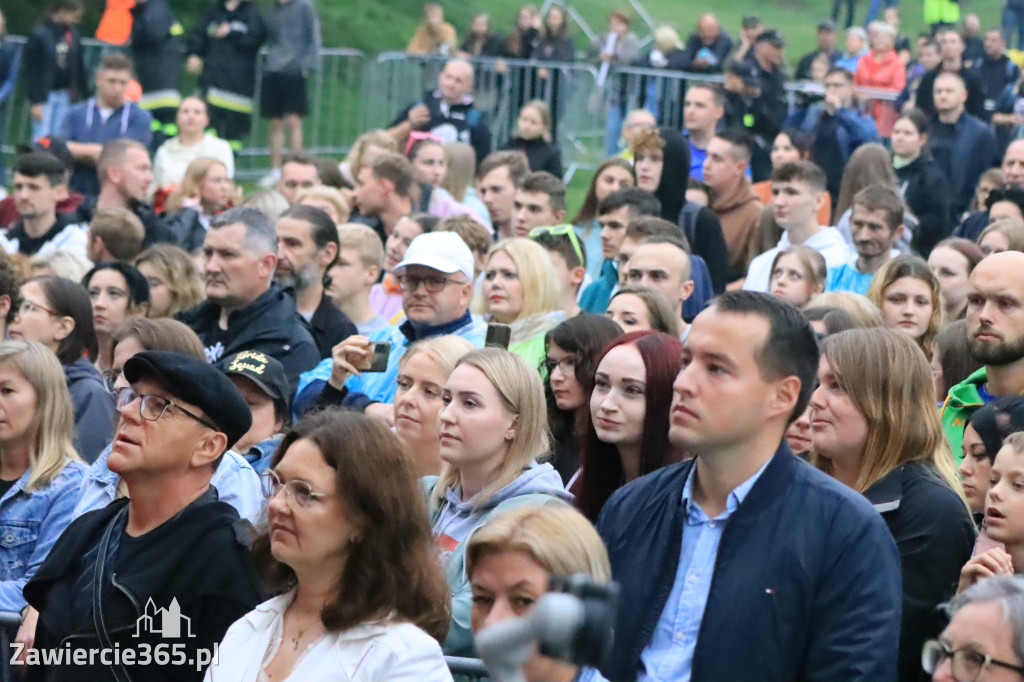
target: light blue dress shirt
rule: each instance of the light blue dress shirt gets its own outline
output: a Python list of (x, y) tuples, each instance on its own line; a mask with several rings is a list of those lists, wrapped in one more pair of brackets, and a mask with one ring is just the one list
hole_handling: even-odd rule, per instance
[(641, 656), (642, 670), (638, 671), (638, 681), (689, 682), (691, 675), (691, 666), (699, 632), (713, 577), (722, 532), (729, 519), (746, 497), (767, 466), (767, 461), (756, 473), (733, 490), (727, 497), (726, 511), (711, 520), (693, 498), (693, 485), (696, 469), (695, 464), (684, 486), (682, 500), (685, 511), (685, 522), (679, 562), (673, 588), (658, 621), (651, 641), (643, 650)]

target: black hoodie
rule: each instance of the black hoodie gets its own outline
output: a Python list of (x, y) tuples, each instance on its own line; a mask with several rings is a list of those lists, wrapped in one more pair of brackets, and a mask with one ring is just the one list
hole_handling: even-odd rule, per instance
[(940, 241), (950, 235), (955, 225), (951, 203), (951, 192), (947, 178), (929, 155), (919, 157), (909, 164), (896, 170), (900, 192), (910, 210), (917, 219), (919, 226), (913, 236), (912, 249), (926, 259), (933, 247)]
[[(661, 203), (661, 217), (683, 228), (691, 247), (692, 253), (704, 259), (711, 275), (714, 291), (721, 294), (727, 282), (728, 252), (719, 220), (715, 213), (706, 207), (701, 207), (696, 213), (695, 222), (685, 218), (687, 201), (685, 196), (689, 178), (690, 162), (690, 150), (688, 142), (680, 133), (664, 126), (659, 132), (665, 142), (663, 167), (660, 182), (655, 194)], [(692, 229), (688, 229), (689, 222), (693, 222)]]
[[(250, 524), (241, 520), (234, 508), (218, 499), (213, 487), (165, 523), (139, 537), (130, 537), (125, 531), (127, 497), (116, 500), (105, 508), (87, 513), (72, 523), (56, 542), (40, 569), (23, 589), (27, 601), (40, 612), (34, 645), (37, 649), (64, 650), (66, 655), (78, 650), (97, 650), (105, 646), (140, 653), (142, 644), (151, 647), (151, 657), (158, 644), (177, 659), (179, 650), (186, 659), (197, 655), (197, 649), (212, 649), (223, 637), (229, 626), (256, 606), (264, 597), (248, 548)], [(134, 665), (118, 669), (119, 677), (97, 657), (80, 665), (37, 665), (26, 667), (27, 679), (61, 682), (126, 679), (124, 671), (134, 680), (160, 681), (201, 680), (204, 672), (193, 665)], [(101, 643), (94, 617), (77, 608), (97, 598), (93, 581), (99, 559), (101, 538), (111, 523), (109, 560), (98, 590), (103, 620), (111, 643)], [(158, 632), (159, 610), (172, 608), (172, 600), (176, 600), (182, 615), (180, 637)], [(144, 614), (152, 616), (153, 626), (146, 632)]]
[(293, 391), (297, 387), (299, 375), (320, 363), (320, 353), (314, 340), (296, 309), (294, 301), (278, 284), (272, 284), (269, 289), (251, 304), (230, 314), (227, 331), (219, 328), (220, 306), (208, 300), (188, 310), (177, 313), (176, 318), (193, 329), (202, 341), (209, 362), (215, 362), (232, 354), (245, 350), (262, 352), (282, 363)]

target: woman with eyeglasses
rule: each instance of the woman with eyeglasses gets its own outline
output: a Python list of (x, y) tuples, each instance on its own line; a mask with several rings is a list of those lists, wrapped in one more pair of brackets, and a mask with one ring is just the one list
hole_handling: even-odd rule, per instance
[(93, 324), (96, 334), (99, 351), (96, 360), (97, 369), (101, 371), (108, 369), (107, 360), (110, 356), (111, 336), (114, 330), (125, 320), (136, 317), (147, 317), (150, 295), (148, 282), (138, 269), (126, 263), (110, 261), (97, 265), (85, 275), (82, 281), (88, 292), (93, 307)]
[(207, 669), (205, 682), (253, 682), (290, 679), (311, 682), (345, 680), (429, 682), (452, 680), (439, 645), (449, 627), (449, 590), (438, 570), (423, 503), (412, 465), (398, 438), (379, 421), (353, 412), (330, 410), (303, 418), (286, 436), (268, 468), (262, 475), (263, 490), (268, 500), (268, 523), (254, 543), (253, 555), (269, 590), (280, 595), (260, 605), (232, 625), (220, 646), (220, 661)]
[(640, 477), (681, 459), (682, 455), (668, 440), (669, 414), (672, 398), (672, 386), (679, 371), (682, 345), (678, 337), (659, 332), (630, 332), (612, 341), (598, 358), (589, 405), (590, 419), (582, 439), (581, 467), (576, 484), (571, 489), (577, 493), (577, 507), (592, 521), (596, 521), (604, 504), (617, 489)]
[(466, 541), (481, 524), (505, 510), (528, 505), (567, 504), (573, 497), (564, 490), (560, 477), (550, 464), (536, 462), (548, 452), (547, 422), (543, 387), (538, 372), (519, 356), (497, 348), (483, 348), (464, 355), (446, 382), (440, 419), (440, 452), (443, 463), (440, 475), (422, 480), (428, 493), (431, 527), (442, 554), (443, 568), (453, 598), (451, 627), (443, 648), (448, 655), (474, 655), (470, 629), (471, 593), (465, 570)]
[(623, 333), (619, 325), (607, 317), (585, 313), (560, 323), (545, 335), (547, 355), (545, 363), (545, 393), (547, 401), (549, 429), (552, 441), (551, 461), (567, 487), (579, 469), (579, 434), (585, 430), (590, 420), (589, 406), (597, 360), (605, 346)]
[(98, 351), (91, 304), (88, 293), (83, 286), (66, 279), (48, 276), (30, 278), (21, 286), (19, 303), (8, 332), (11, 339), (39, 342), (56, 356), (63, 367), (74, 410), (74, 441), (77, 452), (87, 462), (93, 462), (113, 437), (115, 417), (113, 401), (99, 372), (90, 361), (97, 357)]
[[(105, 371), (104, 378), (110, 391), (114, 393), (130, 386), (122, 373), (125, 362), (137, 353), (148, 350), (170, 351), (206, 361), (202, 343), (194, 331), (179, 321), (165, 318), (156, 319), (136, 318), (125, 322), (113, 332), (109, 371)], [(210, 484), (217, 488), (219, 499), (235, 507), (240, 516), (256, 525), (265, 517), (258, 476), (241, 453), (232, 449), (227, 451), (213, 474)], [(104, 507), (115, 499), (125, 495), (126, 491), (118, 476), (109, 470), (107, 461), (112, 447), (108, 442), (90, 468), (77, 497), (74, 514), (75, 519), (86, 512)], [(254, 424), (254, 428), (266, 428), (265, 424)]]
[(552, 260), (543, 247), (528, 238), (513, 238), (499, 241), (491, 250), (487, 258), (482, 283), (473, 304), (473, 312), (486, 315), (490, 321), (510, 325), (511, 339), (508, 350), (521, 356), (534, 367), (539, 366), (545, 358), (544, 337), (547, 331), (565, 319), (566, 315), (561, 308), (560, 286)]
[[(54, 543), (71, 521), (77, 490), (87, 468), (77, 455), (72, 441), (73, 427), (72, 404), (61, 365), (51, 351), (38, 342), (7, 341), (0, 343), (0, 507), (0, 611), (19, 612), (27, 606), (21, 590), (43, 562)], [(19, 631), (18, 642), (31, 641), (35, 622), (30, 616)]]
[(935, 406), (934, 389), (928, 360), (910, 336), (888, 328), (847, 330), (824, 339), (818, 375), (818, 387), (810, 398), (813, 452), (810, 462), (863, 496), (881, 513), (899, 549), (902, 567), (903, 600), (899, 657), (899, 680), (912, 679), (918, 674), (922, 642), (938, 633), (942, 624), (934, 609), (950, 596), (975, 544), (975, 528)]
[(931, 675), (932, 682), (1011, 682), (1024, 678), (1024, 641), (1019, 634), (1024, 628), (1024, 577), (1002, 575), (984, 579), (952, 599), (944, 608), (951, 620), (937, 639), (925, 642), (921, 658), (924, 671)]

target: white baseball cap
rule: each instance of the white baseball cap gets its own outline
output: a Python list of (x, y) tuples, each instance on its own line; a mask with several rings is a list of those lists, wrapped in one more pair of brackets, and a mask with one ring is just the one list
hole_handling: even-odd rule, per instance
[(462, 272), (470, 283), (474, 278), (474, 257), (468, 246), (456, 233), (448, 231), (441, 231), (422, 234), (411, 242), (402, 261), (392, 269), (396, 275), (408, 265), (419, 265), (431, 268), (447, 274)]

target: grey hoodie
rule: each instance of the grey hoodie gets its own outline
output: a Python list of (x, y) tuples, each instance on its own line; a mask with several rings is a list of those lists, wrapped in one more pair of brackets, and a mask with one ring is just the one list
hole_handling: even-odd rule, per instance
[[(452, 594), (452, 623), (442, 650), (448, 655), (475, 656), (470, 625), (471, 593), (465, 570), (465, 553), (467, 541), (474, 531), (485, 523), (490, 517), (520, 506), (537, 506), (551, 504), (571, 504), (573, 496), (563, 488), (561, 477), (551, 464), (533, 462), (518, 478), (498, 491), (482, 506), (474, 508), (473, 500), (462, 501), (459, 489), (447, 490), (439, 506), (431, 508), (431, 523), (433, 532), (441, 549), (447, 577)], [(437, 477), (426, 477), (423, 482), (428, 494), (432, 493)]]
[(321, 46), (321, 35), (320, 26), (314, 7), (309, 0), (290, 0), (274, 4), (267, 23), (268, 36), (265, 72), (297, 74), (316, 70), (319, 65), (319, 50)]

